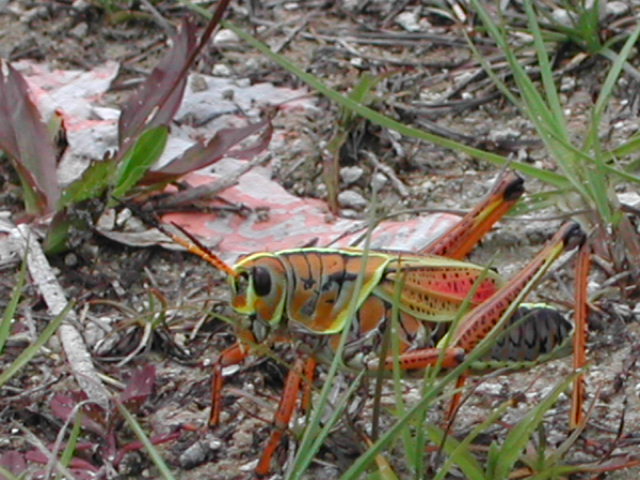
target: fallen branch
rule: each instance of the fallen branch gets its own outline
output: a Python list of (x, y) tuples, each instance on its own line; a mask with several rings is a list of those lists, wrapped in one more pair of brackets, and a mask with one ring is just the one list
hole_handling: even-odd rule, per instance
[[(58, 330), (58, 334), (65, 354), (68, 360), (72, 373), (81, 389), (85, 392), (89, 400), (105, 408), (108, 406), (110, 394), (101, 382), (82, 337), (74, 325), (77, 324), (77, 316), (74, 310), (70, 310), (67, 317)], [(11, 237), (22, 257), (27, 258), (29, 273), (44, 299), (50, 315), (55, 316), (59, 314), (64, 310), (68, 303), (65, 293), (56, 278), (40, 245), (36, 240), (36, 236), (27, 225), (20, 225), (11, 232)]]

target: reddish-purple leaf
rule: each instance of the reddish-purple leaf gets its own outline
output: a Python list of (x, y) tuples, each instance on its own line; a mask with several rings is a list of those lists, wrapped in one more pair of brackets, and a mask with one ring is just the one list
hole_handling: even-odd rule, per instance
[[(99, 468), (83, 458), (73, 457), (70, 462), (69, 467), (74, 470), (80, 470), (96, 472), (99, 471)], [(27, 452), (24, 456), (29, 461), (40, 464), (49, 464), (49, 457), (42, 451), (38, 449), (34, 449)], [(51, 452), (56, 446), (52, 443), (49, 447)], [(59, 446), (63, 449), (67, 446), (64, 442)]]
[[(147, 184), (171, 180), (190, 172), (212, 164), (229, 154), (237, 158), (247, 158), (260, 152), (267, 146), (271, 138), (273, 128), (270, 119), (265, 119), (258, 122), (241, 127), (232, 127), (219, 130), (206, 144), (198, 143), (188, 149), (180, 156), (174, 159), (160, 169), (148, 172), (142, 182)], [(230, 150), (236, 145), (248, 137), (260, 132), (259, 138), (250, 146), (245, 149)]]
[(56, 172), (56, 164), (57, 154), (52, 142), (49, 132), (29, 94), (29, 88), (23, 76), (4, 60), (0, 60), (0, 148), (11, 158), (23, 181), (27, 183), (23, 188), (29, 188), (31, 192), (25, 192), (25, 198), (30, 195), (27, 206), (34, 215), (53, 211), (60, 195)]
[(196, 45), (195, 26), (191, 21), (185, 20), (180, 30), (174, 38), (172, 47), (167, 54), (123, 107), (119, 121), (118, 134), (119, 132), (120, 154), (124, 154), (128, 147), (142, 132), (154, 127), (162, 125), (169, 125), (182, 100), (188, 71), (185, 67)]
[[(15, 475), (15, 476), (19, 476), (26, 468), (26, 463), (25, 456), (23, 453), (13, 450), (3, 453), (0, 457), (0, 466), (1, 466)], [(5, 480), (5, 477), (0, 473), (0, 480)]]
[(32, 462), (42, 464), (47, 464), (48, 462), (48, 458), (46, 454), (41, 451), (37, 449), (34, 449), (27, 452), (26, 451), (25, 457), (27, 460)]
[(156, 377), (156, 370), (154, 366), (150, 364), (142, 368), (135, 371), (129, 379), (124, 391), (120, 395), (120, 400), (130, 408), (133, 405), (138, 406), (145, 402), (152, 392), (155, 385)]
[[(78, 403), (86, 399), (84, 392), (75, 392), (70, 395), (60, 393), (56, 393), (51, 400), (51, 408), (53, 413), (63, 421), (67, 421)], [(105, 435), (105, 427), (99, 422), (104, 418), (104, 413), (99, 406), (91, 404), (86, 404), (82, 409), (83, 414), (82, 419), (82, 427), (91, 432), (101, 435)]]

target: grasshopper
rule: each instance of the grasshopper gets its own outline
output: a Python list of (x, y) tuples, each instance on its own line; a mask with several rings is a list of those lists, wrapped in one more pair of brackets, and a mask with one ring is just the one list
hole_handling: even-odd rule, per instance
[[(271, 344), (278, 341), (301, 342), (306, 346), (306, 359), (298, 358), (287, 376), (284, 392), (274, 418), (271, 436), (256, 470), (258, 477), (271, 473), (272, 459), (295, 412), (298, 397), (304, 389), (303, 406), (310, 403), (310, 387), (317, 363), (329, 361), (335, 353), (344, 329), (349, 328), (342, 355), (345, 366), (360, 369), (392, 369), (395, 361), (405, 371), (424, 369), (442, 362), (443, 369), (456, 366), (493, 331), (512, 326), (474, 369), (493, 368), (507, 364), (520, 368), (565, 354), (573, 330), (570, 322), (551, 308), (520, 308), (510, 317), (504, 315), (513, 303), (533, 288), (552, 263), (564, 252), (585, 244), (585, 235), (576, 223), (565, 223), (527, 266), (507, 282), (492, 270), (462, 260), (492, 226), (514, 205), (524, 192), (522, 179), (510, 172), (501, 178), (485, 200), (442, 236), (418, 253), (387, 250), (305, 248), (253, 253), (240, 258), (234, 266), (229, 265), (187, 233), (177, 235), (162, 227), (176, 241), (226, 274), (231, 292), (231, 307), (248, 319), (249, 327), (240, 331), (238, 342), (221, 353), (213, 368), (210, 426), (219, 425), (222, 406), (223, 368), (243, 361), (251, 351), (250, 345)], [(398, 300), (398, 314), (400, 352), (398, 358), (379, 358), (383, 336), (392, 317), (392, 303)], [(583, 388), (581, 380), (576, 383), (572, 416), (574, 425), (581, 420)], [(471, 303), (471, 310), (460, 319), (454, 332), (448, 329), (466, 299)], [(349, 318), (349, 304), (355, 301), (354, 318)], [(450, 415), (457, 409), (459, 394), (450, 407)], [(399, 281), (401, 286), (398, 296), (395, 291)], [(579, 353), (580, 361), (584, 364), (584, 353)], [(463, 386), (464, 374), (457, 384)]]

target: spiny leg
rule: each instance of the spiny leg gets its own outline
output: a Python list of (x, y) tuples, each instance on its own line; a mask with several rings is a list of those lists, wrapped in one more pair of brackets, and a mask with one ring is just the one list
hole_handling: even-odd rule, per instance
[[(586, 351), (586, 345), (588, 338), (588, 294), (587, 289), (591, 258), (591, 252), (588, 244), (585, 244), (580, 250), (577, 261), (575, 285), (575, 324), (574, 343), (573, 364), (574, 370), (580, 370), (587, 364)], [(571, 415), (570, 418), (570, 427), (575, 428), (580, 425), (584, 420), (583, 403), (585, 395), (585, 385), (584, 374), (581, 373), (575, 380), (573, 389)]]
[(455, 225), (440, 237), (425, 248), (421, 253), (443, 256), (456, 259), (464, 259), (468, 254), (497, 221), (503, 217), (515, 204), (524, 192), (523, 179), (513, 172), (506, 172), (498, 180), (496, 184), (485, 200), (467, 214)]
[(315, 376), (317, 366), (317, 362), (314, 357), (309, 357), (305, 363), (304, 374), (304, 384), (301, 407), (304, 413), (309, 412), (311, 408), (313, 389), (313, 383)]
[(298, 358), (289, 372), (287, 376), (283, 393), (273, 420), (272, 431), (269, 441), (262, 455), (256, 470), (257, 477), (261, 477), (269, 475), (271, 471), (271, 465), (273, 457), (278, 448), (292, 418), (294, 414), (301, 387), (303, 372), (305, 369), (305, 360)]
[(239, 335), (239, 340), (233, 345), (222, 352), (213, 367), (211, 383), (212, 387), (211, 400), (211, 408), (209, 420), (209, 427), (216, 427), (220, 422), (220, 417), (222, 409), (222, 391), (224, 383), (223, 372), (224, 367), (241, 363), (249, 354), (249, 345), (255, 343), (255, 339), (252, 333), (247, 330), (243, 330)]
[[(455, 367), (464, 361), (465, 356), (469, 353), (496, 328), (502, 328), (508, 319), (502, 317), (512, 304), (520, 301), (528, 292), (532, 290), (552, 263), (556, 259), (565, 251), (573, 248), (584, 243), (585, 236), (577, 224), (569, 223), (563, 226), (528, 265), (484, 303), (480, 305), (470, 312), (462, 319), (456, 332), (452, 332), (448, 341), (450, 346), (444, 351), (440, 348), (426, 348), (403, 353), (397, 358), (401, 369), (408, 370), (420, 369), (435, 365), (441, 360), (443, 368)], [(390, 371), (393, 367), (394, 359), (391, 357), (384, 360), (384, 368)], [(376, 364), (372, 363), (367, 368), (376, 368)]]

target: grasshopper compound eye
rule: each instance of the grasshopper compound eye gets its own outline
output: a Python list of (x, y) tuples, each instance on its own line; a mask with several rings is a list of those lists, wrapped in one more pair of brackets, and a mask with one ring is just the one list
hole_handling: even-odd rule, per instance
[(251, 272), (253, 283), (253, 287), (255, 292), (257, 296), (262, 297), (267, 296), (271, 292), (272, 284), (271, 276), (269, 272), (266, 268), (262, 267), (254, 267)]

